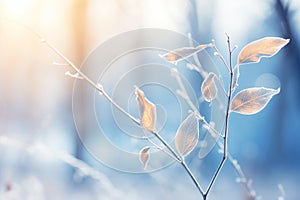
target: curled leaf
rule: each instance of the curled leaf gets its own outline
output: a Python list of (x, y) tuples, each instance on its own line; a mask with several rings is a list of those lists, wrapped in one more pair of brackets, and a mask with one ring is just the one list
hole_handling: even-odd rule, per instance
[(199, 133), (198, 121), (194, 113), (191, 113), (181, 124), (178, 129), (175, 138), (175, 145), (178, 152), (181, 156), (185, 156), (189, 154), (195, 147), (196, 146), (198, 141)]
[(142, 90), (136, 88), (135, 92), (136, 92), (139, 108), (141, 120), (141, 125), (145, 130), (152, 131), (154, 130), (156, 118), (156, 109), (155, 105), (146, 98)]
[(201, 86), (201, 91), (203, 96), (205, 100), (205, 101), (210, 102), (216, 97), (217, 93), (217, 89), (214, 81), (214, 77), (216, 76), (214, 73), (210, 72), (203, 82)]
[(143, 164), (144, 168), (144, 170), (147, 166), (149, 159), (150, 156), (149, 151), (150, 147), (144, 147), (139, 153), (139, 159), (142, 164)]
[(240, 91), (234, 98), (232, 102), (231, 109), (231, 111), (247, 115), (255, 114), (262, 110), (268, 103), (274, 95), (278, 94), (280, 92), (280, 88), (277, 89), (277, 90), (269, 88), (259, 87), (257, 88), (250, 88)]
[(252, 42), (245, 46), (241, 51), (238, 57), (238, 64), (240, 64), (255, 63), (260, 61), (261, 57), (270, 57), (274, 55), (282, 48), (287, 44), (289, 43), (289, 39), (285, 39), (277, 37), (266, 37)]
[(169, 62), (175, 64), (180, 61), (189, 57), (199, 52), (209, 46), (205, 44), (206, 45), (200, 45), (196, 47), (185, 47), (176, 49), (167, 53), (163, 55), (160, 56), (165, 59)]

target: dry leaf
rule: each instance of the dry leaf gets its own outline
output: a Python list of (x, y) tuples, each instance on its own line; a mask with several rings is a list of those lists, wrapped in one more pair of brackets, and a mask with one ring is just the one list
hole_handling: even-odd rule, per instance
[(181, 124), (177, 131), (175, 138), (175, 145), (178, 152), (181, 156), (185, 156), (189, 154), (195, 147), (196, 146), (198, 141), (199, 133), (198, 121), (194, 113), (191, 113)]
[(241, 51), (238, 57), (238, 64), (242, 64), (259, 62), (262, 56), (263, 57), (270, 57), (274, 55), (289, 42), (289, 39), (285, 39), (277, 37), (266, 37), (252, 42), (245, 46)]
[(156, 118), (156, 109), (154, 104), (150, 102), (147, 98), (145, 98), (143, 91), (137, 88), (136, 89), (137, 100), (138, 102), (139, 108), (141, 120), (141, 125), (145, 130), (152, 131), (154, 130)]
[(278, 90), (268, 88), (260, 87), (258, 88), (250, 88), (240, 91), (234, 98), (232, 102), (231, 109), (231, 111), (247, 115), (255, 114), (262, 110), (268, 103), (274, 95), (278, 94), (280, 92), (280, 88), (276, 89)]
[(145, 147), (139, 152), (139, 157), (140, 161), (143, 165), (145, 170), (145, 167), (146, 169), (149, 159), (150, 156), (149, 151), (150, 147)]
[(189, 47), (179, 48), (167, 53), (163, 55), (160, 56), (165, 59), (169, 62), (175, 64), (180, 61), (189, 57), (199, 52), (209, 46), (207, 45), (200, 45), (196, 47)]
[(205, 100), (205, 101), (210, 102), (216, 97), (217, 93), (217, 89), (214, 81), (214, 77), (216, 76), (214, 73), (210, 72), (203, 82), (201, 86), (201, 91), (203, 96)]

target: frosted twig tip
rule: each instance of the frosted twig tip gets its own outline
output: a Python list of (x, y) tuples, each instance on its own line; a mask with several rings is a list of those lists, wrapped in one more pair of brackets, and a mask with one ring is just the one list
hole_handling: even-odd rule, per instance
[(104, 92), (104, 90), (103, 85), (102, 85), (98, 83), (97, 84), (97, 89), (102, 96)]
[(60, 66), (69, 66), (69, 64), (68, 63), (64, 63), (52, 62), (53, 65)]
[(46, 43), (46, 39), (42, 38), (40, 40), (41, 43)]
[(81, 80), (84, 78), (77, 73), (73, 74), (69, 71), (68, 71), (64, 73), (66, 74), (64, 75), (71, 77), (72, 78), (81, 79)]
[(171, 72), (171, 76), (176, 77), (178, 76), (178, 72), (176, 68), (171, 68), (170, 71)]

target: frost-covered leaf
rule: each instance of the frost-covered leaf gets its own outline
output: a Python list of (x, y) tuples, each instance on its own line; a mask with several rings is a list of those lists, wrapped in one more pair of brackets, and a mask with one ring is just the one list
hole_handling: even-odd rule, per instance
[(144, 168), (144, 170), (147, 166), (147, 164), (149, 160), (150, 155), (149, 152), (150, 147), (144, 147), (139, 153), (139, 158), (141, 163), (143, 164)]
[(209, 46), (207, 45), (200, 45), (196, 47), (185, 47), (176, 49), (165, 54), (161, 55), (161, 57), (165, 59), (169, 62), (175, 64), (180, 61), (189, 57), (199, 52)]
[(231, 111), (247, 115), (255, 114), (262, 110), (268, 103), (274, 95), (278, 94), (280, 92), (280, 88), (276, 89), (278, 90), (268, 88), (260, 87), (256, 88), (250, 88), (240, 91), (234, 98), (232, 102), (231, 109)]
[(156, 109), (155, 105), (146, 98), (142, 90), (136, 88), (135, 92), (136, 92), (139, 108), (141, 120), (141, 125), (145, 130), (152, 131), (154, 130), (156, 118)]
[(217, 89), (215, 83), (214, 78), (216, 75), (214, 73), (210, 72), (203, 82), (201, 86), (201, 91), (203, 96), (205, 100), (205, 101), (210, 102), (216, 97), (217, 93)]
[(181, 124), (177, 131), (175, 138), (175, 145), (178, 152), (181, 156), (185, 156), (189, 154), (195, 147), (197, 144), (199, 136), (199, 132), (198, 121), (194, 113), (191, 113)]
[(241, 51), (238, 57), (238, 64), (242, 64), (259, 62), (262, 56), (263, 57), (270, 57), (274, 55), (289, 42), (289, 39), (285, 39), (277, 37), (266, 37), (252, 42), (246, 45)]

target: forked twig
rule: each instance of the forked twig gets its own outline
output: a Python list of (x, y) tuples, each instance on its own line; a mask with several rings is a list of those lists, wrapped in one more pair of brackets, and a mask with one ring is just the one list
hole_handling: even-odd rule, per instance
[[(255, 107), (254, 110), (250, 110), (243, 108), (241, 109), (235, 106), (240, 103), (240, 96), (245, 97), (245, 93), (246, 93), (257, 92), (262, 91), (268, 94), (267, 100), (271, 100), (272, 96), (279, 93), (279, 89), (276, 90), (267, 88), (249, 88), (243, 91), (242, 95), (237, 94), (232, 101), (234, 91), (238, 85), (239, 73), (239, 64), (242, 63), (259, 62), (260, 57), (273, 56), (284, 46), (289, 42), (289, 39), (275, 38), (263, 38), (247, 45), (241, 52), (238, 59), (237, 65), (233, 67), (232, 60), (232, 54), (237, 47), (235, 46), (231, 48), (230, 36), (226, 33), (229, 56), (229, 63), (227, 64), (226, 60), (218, 50), (214, 41), (210, 44), (206, 45), (200, 45), (201, 48), (196, 49), (198, 53), (203, 48), (210, 47), (215, 50), (215, 55), (219, 57), (227, 69), (230, 75), (229, 88), (227, 93), (222, 84), (219, 84), (222, 86), (227, 97), (227, 104), (225, 114), (225, 127), (220, 133), (213, 128), (203, 117), (197, 107), (193, 103), (189, 97), (185, 88), (181, 80), (178, 75), (176, 70), (172, 71), (179, 85), (180, 89), (178, 92), (187, 102), (195, 114), (197, 121), (203, 122), (208, 128), (210, 133), (217, 138), (216, 141), (223, 154), (222, 159), (208, 185), (206, 190), (203, 190), (199, 183), (185, 162), (184, 156), (179, 150), (178, 154), (164, 139), (157, 131), (151, 129), (150, 131), (143, 126), (143, 118), (140, 120), (134, 117), (128, 112), (120, 106), (107, 94), (102, 85), (95, 83), (55, 47), (37, 33), (30, 28), (23, 25), (25, 27), (35, 34), (44, 43), (65, 61), (76, 73), (72, 75), (69, 71), (65, 74), (73, 78), (85, 80), (105, 98), (109, 102), (117, 109), (140, 127), (148, 131), (158, 139), (159, 141), (165, 148), (162, 148), (151, 140), (150, 138), (146, 137), (147, 140), (159, 149), (166, 153), (180, 164), (188, 174), (202, 196), (204, 200), (206, 200), (208, 195), (227, 159), (228, 158), (240, 177), (240, 181), (244, 183), (252, 199), (256, 199), (256, 195), (251, 186), (250, 181), (246, 178), (237, 161), (232, 158), (228, 151), (228, 142), (229, 120), (230, 114), (232, 111), (239, 112), (243, 114), (253, 114), (260, 111), (268, 102), (268, 101), (261, 103), (260, 107)], [(265, 40), (271, 43), (270, 44), (275, 46), (275, 49), (271, 46), (267, 47), (273, 50), (268, 53), (258, 54), (254, 54), (248, 49), (255, 48), (257, 51), (257, 46), (261, 45), (265, 49)], [(194, 53), (193, 55), (196, 63), (200, 66), (202, 65), (196, 56), (194, 49), (192, 49)], [(202, 70), (195, 70), (203, 76), (204, 76), (206, 72)], [(169, 58), (174, 64), (174, 55)], [(223, 139), (222, 143), (219, 139), (219, 137)], [(207, 80), (211, 80), (209, 75)], [(211, 99), (205, 101), (211, 102)], [(180, 49), (178, 50), (182, 51), (185, 49)], [(270, 41), (277, 41), (275, 42), (270, 42)]]
[[(237, 65), (233, 68), (232, 61), (232, 54), (237, 48), (236, 44), (231, 50), (230, 38), (228, 34), (226, 34), (227, 38), (228, 47), (229, 53), (229, 66), (222, 55), (217, 48), (213, 40), (211, 46), (215, 50), (215, 54), (219, 57), (225, 66), (228, 70), (230, 75), (230, 80), (229, 91), (227, 92), (224, 87), (220, 78), (218, 81), (228, 101), (225, 115), (225, 132), (223, 137), (222, 135), (223, 143), (218, 139), (221, 134), (212, 127), (210, 125), (205, 119), (199, 112), (198, 110), (195, 110), (195, 105), (191, 104), (190, 99), (185, 89), (180, 80), (179, 75), (175, 76), (180, 87), (181, 91), (180, 95), (184, 98), (193, 110), (197, 113), (198, 117), (203, 124), (209, 127), (209, 133), (217, 140), (217, 144), (220, 149), (223, 153), (223, 157), (212, 179), (211, 180), (205, 193), (205, 199), (208, 194), (211, 188), (223, 166), (227, 157), (229, 161), (237, 173), (239, 177), (240, 182), (244, 185), (247, 191), (252, 199), (256, 199), (256, 194), (241, 168), (237, 161), (235, 160), (227, 150), (228, 130), (230, 110), (230, 106), (231, 102), (232, 94), (238, 85), (239, 71), (239, 66)], [(194, 70), (200, 74), (204, 79), (203, 74), (209, 74), (202, 70), (202, 66), (195, 53), (193, 56), (195, 62), (197, 66), (188, 66), (189, 68)], [(190, 34), (189, 36), (190, 45), (193, 46)], [(233, 78), (235, 74), (235, 79)]]

